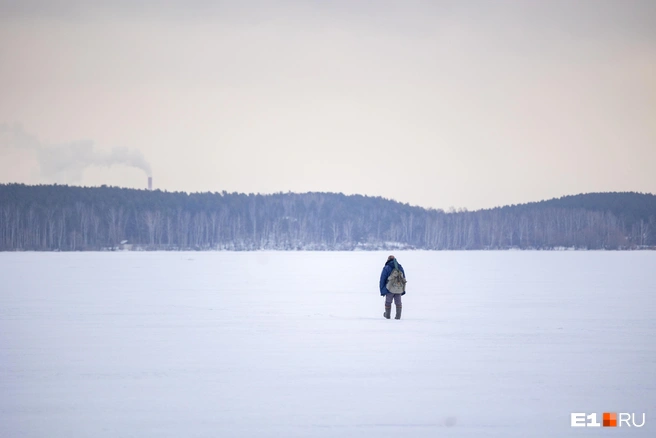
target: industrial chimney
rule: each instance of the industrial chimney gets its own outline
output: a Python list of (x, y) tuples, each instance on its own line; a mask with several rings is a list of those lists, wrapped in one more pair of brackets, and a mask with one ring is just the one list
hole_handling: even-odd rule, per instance
[(152, 191), (152, 176), (149, 176), (148, 179), (148, 190), (151, 191)]

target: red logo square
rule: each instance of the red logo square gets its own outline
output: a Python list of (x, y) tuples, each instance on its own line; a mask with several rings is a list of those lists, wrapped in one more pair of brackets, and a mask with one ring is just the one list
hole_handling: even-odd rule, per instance
[(616, 413), (603, 413), (603, 427), (617, 427), (617, 417)]

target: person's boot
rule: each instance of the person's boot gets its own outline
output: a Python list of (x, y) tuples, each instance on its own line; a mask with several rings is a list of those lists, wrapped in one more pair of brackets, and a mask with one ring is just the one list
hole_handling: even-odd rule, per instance
[(391, 315), (391, 305), (385, 305), (385, 311), (383, 316), (387, 319), (390, 319)]
[(395, 319), (399, 320), (400, 319), (401, 319), (402, 306), (396, 306), (396, 312)]

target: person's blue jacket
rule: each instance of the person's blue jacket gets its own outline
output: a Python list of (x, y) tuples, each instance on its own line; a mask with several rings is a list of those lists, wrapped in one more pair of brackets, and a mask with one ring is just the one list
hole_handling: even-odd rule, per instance
[[(387, 280), (389, 276), (392, 272), (394, 268), (394, 263), (395, 259), (387, 261), (382, 271), (379, 284), (380, 292), (381, 296), (385, 296), (386, 294), (391, 293), (386, 287)], [(403, 268), (401, 264), (397, 260), (396, 262), (399, 269), (403, 273), (405, 278), (405, 273)], [(404, 291), (401, 295), (405, 295)]]

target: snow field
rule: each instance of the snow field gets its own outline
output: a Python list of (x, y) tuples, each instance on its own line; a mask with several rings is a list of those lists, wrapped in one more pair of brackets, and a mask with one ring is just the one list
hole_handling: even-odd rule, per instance
[[(656, 408), (656, 252), (437, 252), (396, 252), (409, 280), (402, 321), (382, 319), (383, 299), (378, 292), (378, 280), (387, 252), (0, 253), (0, 437), (434, 437), (585, 437), (604, 432), (618, 436), (653, 436)], [(607, 412), (645, 412), (648, 420), (643, 428), (608, 430), (570, 427), (570, 412)]]

